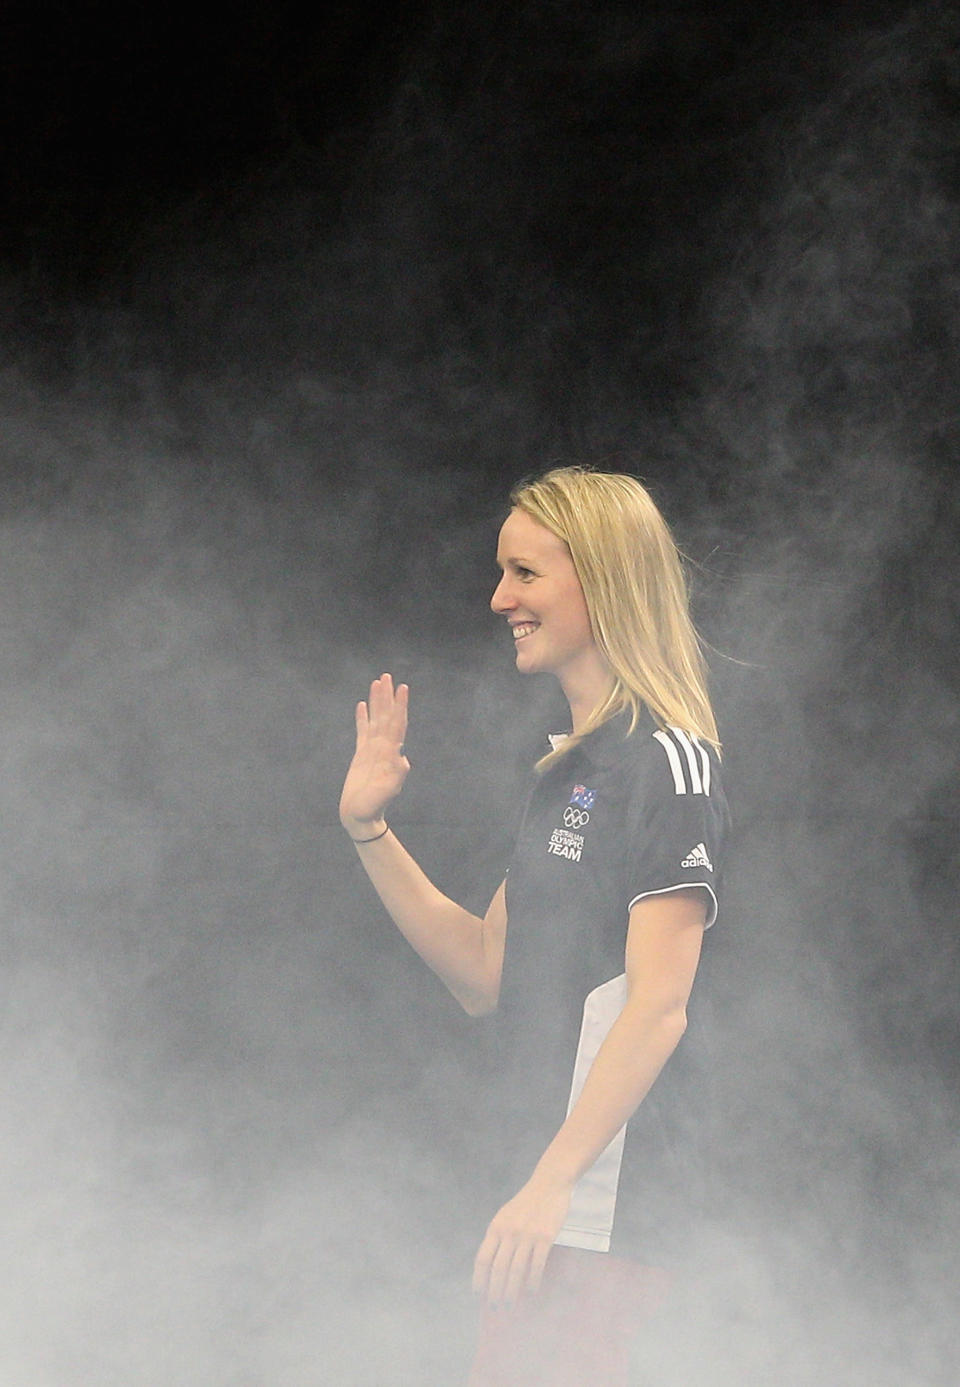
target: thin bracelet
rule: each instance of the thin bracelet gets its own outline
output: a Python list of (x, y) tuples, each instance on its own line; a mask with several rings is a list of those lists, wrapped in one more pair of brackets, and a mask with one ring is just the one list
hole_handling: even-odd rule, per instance
[(387, 825), (381, 833), (370, 838), (360, 839), (353, 838), (351, 834), (351, 841), (355, 844), (361, 844), (368, 843), (379, 840), (381, 838), (389, 831), (389, 825)]

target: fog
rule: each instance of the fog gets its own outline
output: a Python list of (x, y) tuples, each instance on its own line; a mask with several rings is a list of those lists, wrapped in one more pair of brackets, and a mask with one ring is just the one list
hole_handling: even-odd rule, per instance
[(412, 684), (411, 780), (392, 821), (443, 889), (479, 908), (502, 879), (525, 772), (562, 709), (550, 687), (520, 682), (488, 604), (497, 526), (511, 482), (559, 459), (628, 468), (649, 480), (689, 559), (697, 618), (708, 645), (736, 827), (726, 898), (699, 980), (714, 1017), (718, 1108), (714, 1215), (689, 1253), (690, 1281), (637, 1349), (636, 1382), (924, 1387), (952, 1381), (957, 1259), (956, 616), (957, 251), (955, 13), (936, 5), (728, 28), (712, 12), (523, 6), (512, 19), (438, 11), (398, 57), (370, 118), (346, 136), (335, 200), (318, 152), (292, 140), (285, 160), (130, 227), (128, 251), (90, 286), (22, 267), (6, 272), (0, 456), (3, 940), (0, 1207), (6, 1229), (0, 1377), (34, 1387), (183, 1383), (184, 1387), (419, 1386), (462, 1381), (472, 1336), (469, 1264), (494, 1205), (478, 1099), (489, 1065), (487, 1028), (462, 1016), (385, 920), (336, 819), (356, 700), (383, 668)]

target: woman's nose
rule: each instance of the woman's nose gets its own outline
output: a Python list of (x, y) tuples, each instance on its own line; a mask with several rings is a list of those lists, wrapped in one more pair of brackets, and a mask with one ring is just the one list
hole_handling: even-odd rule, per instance
[(506, 574), (504, 575), (496, 587), (491, 598), (490, 605), (494, 613), (501, 614), (516, 604), (509, 592)]

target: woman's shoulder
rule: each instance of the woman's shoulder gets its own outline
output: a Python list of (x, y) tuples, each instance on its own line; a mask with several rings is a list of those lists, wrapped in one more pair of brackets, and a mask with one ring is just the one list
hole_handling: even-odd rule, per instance
[(643, 791), (670, 796), (704, 796), (708, 798), (721, 794), (722, 778), (720, 760), (715, 747), (692, 731), (676, 726), (661, 724), (644, 708), (631, 731), (626, 715), (612, 719), (595, 732), (596, 743), (587, 750), (594, 763), (619, 771)]
[(676, 795), (709, 795), (719, 789), (721, 778), (719, 757), (713, 745), (693, 732), (677, 726), (655, 726), (648, 737), (644, 739), (647, 759), (657, 775), (672, 785)]

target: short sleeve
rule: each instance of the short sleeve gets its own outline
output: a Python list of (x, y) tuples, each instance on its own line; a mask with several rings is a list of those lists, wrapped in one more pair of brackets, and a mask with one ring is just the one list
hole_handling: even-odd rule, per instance
[(728, 830), (729, 813), (721, 782), (719, 761), (714, 750), (692, 735), (677, 728), (659, 729), (653, 732), (630, 803), (627, 872), (628, 910), (645, 897), (685, 887), (703, 887), (710, 895), (706, 926), (713, 925), (717, 915), (723, 853)]

